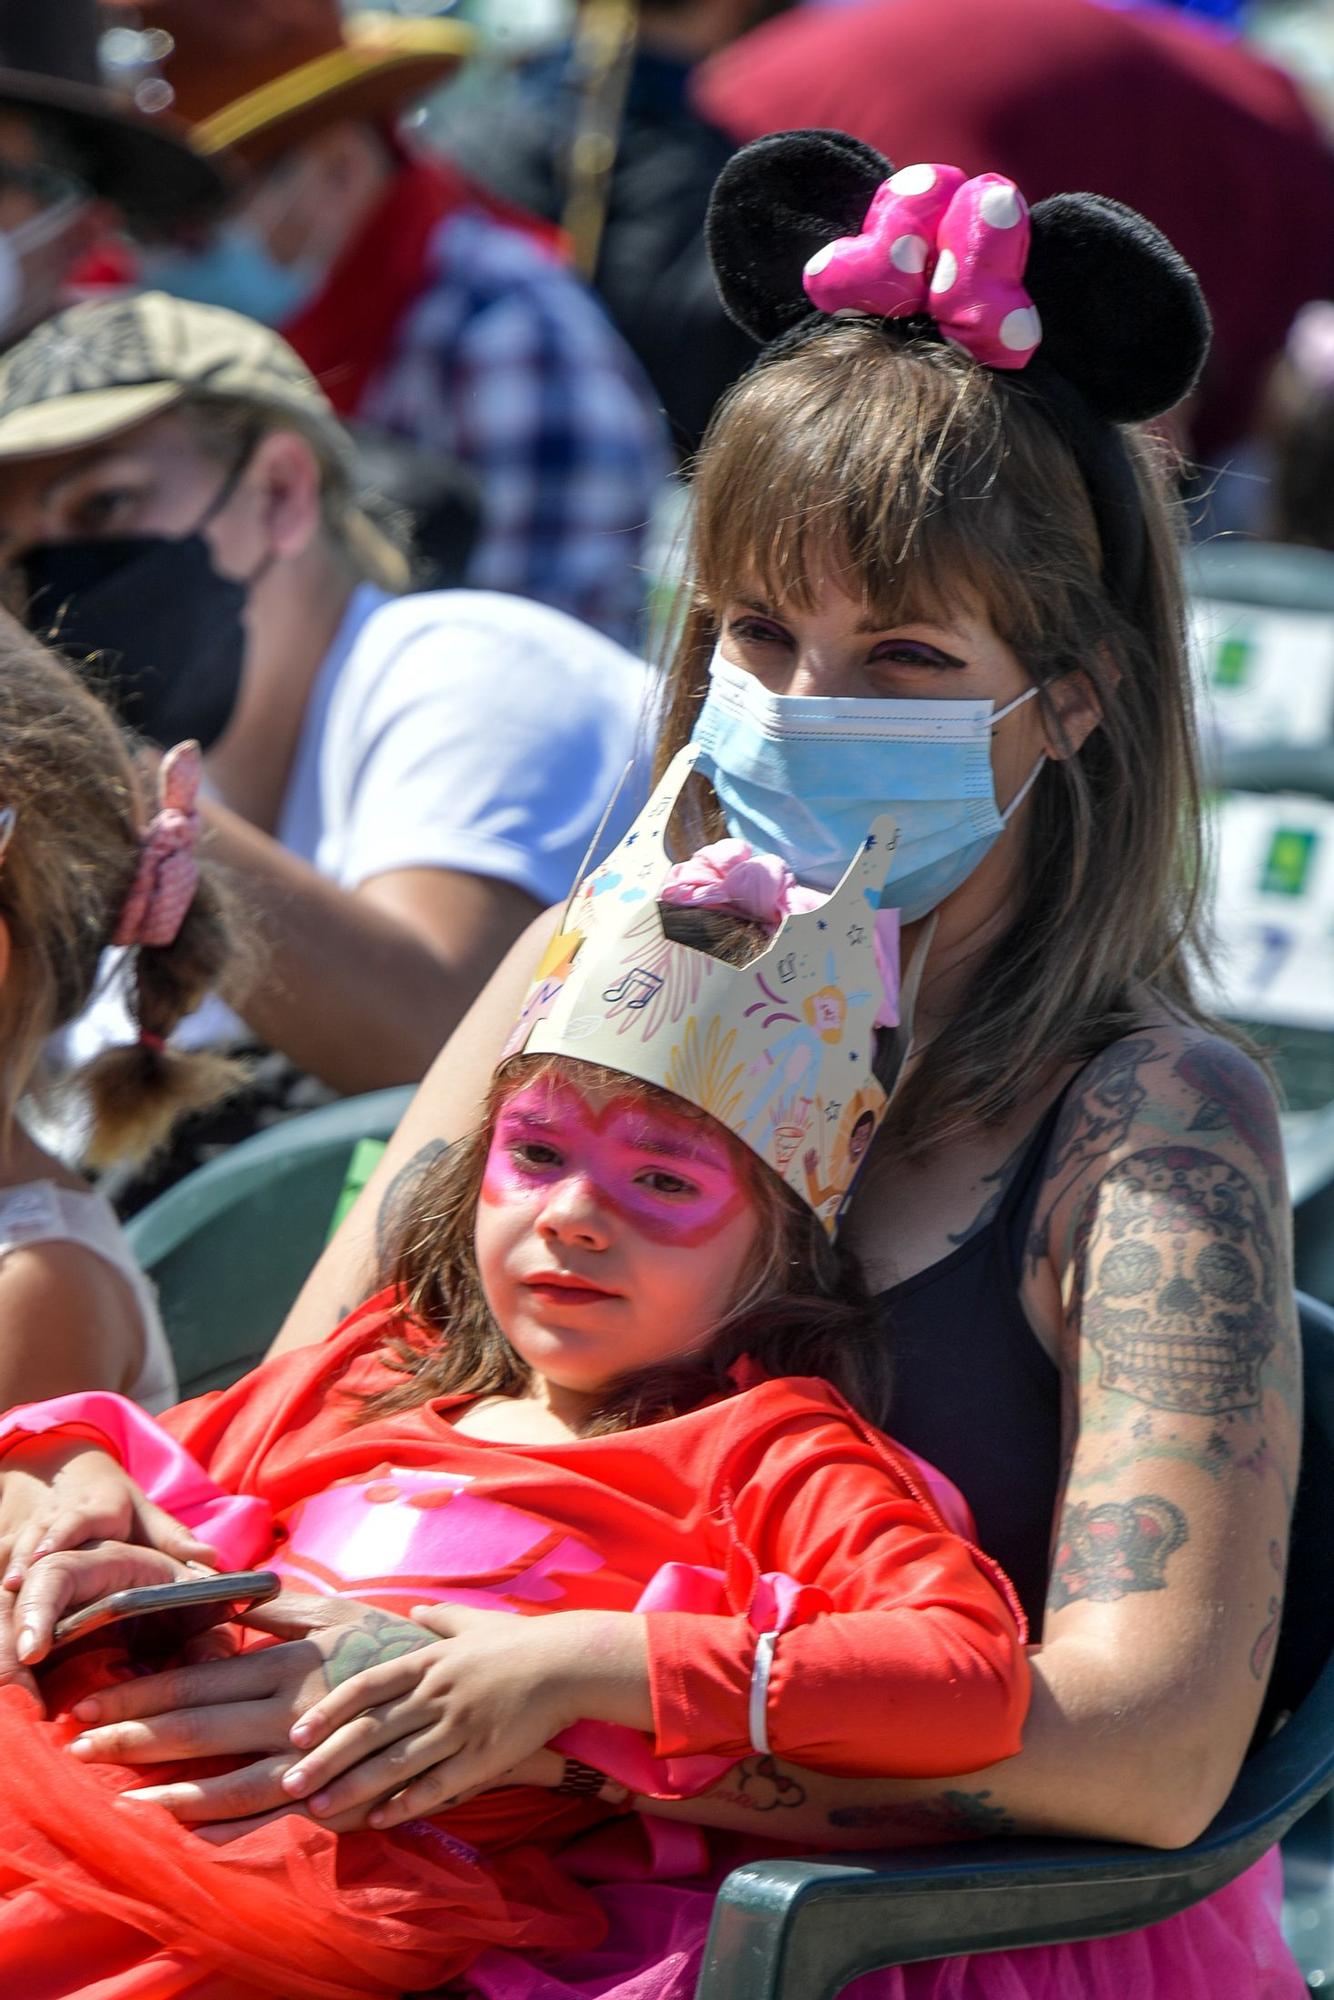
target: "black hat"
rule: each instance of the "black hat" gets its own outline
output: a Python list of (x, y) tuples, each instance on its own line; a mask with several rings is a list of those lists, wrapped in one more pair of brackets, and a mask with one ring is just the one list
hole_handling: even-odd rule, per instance
[(115, 203), (134, 224), (159, 229), (218, 209), (228, 197), (228, 180), (217, 164), (195, 150), (181, 121), (145, 111), (104, 85), (99, 62), (99, 45), (106, 20), (96, 0), (0, 0), (0, 110), (39, 111), (58, 127), (75, 156), (80, 177), (93, 192)]

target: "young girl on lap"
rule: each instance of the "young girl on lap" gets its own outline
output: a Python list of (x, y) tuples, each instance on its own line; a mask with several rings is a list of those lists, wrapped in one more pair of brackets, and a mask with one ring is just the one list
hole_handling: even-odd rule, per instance
[[(200, 1774), (186, 1766), (131, 1805), (132, 1774), (97, 1759), (125, 1748), (139, 1683), (107, 1656), (52, 1666), (45, 1723), (18, 1689), (0, 1701), (0, 1974), (23, 1993), (375, 1995), (436, 1986), (494, 1942), (529, 1950), (594, 1944), (603, 1926), (596, 1904), (549, 1857), (610, 1813), (605, 1791), (687, 1799), (745, 1755), (791, 1755), (826, 1769), (937, 1774), (1014, 1753), (1027, 1693), (1020, 1623), (1006, 1579), (947, 1524), (967, 1522), (956, 1494), (869, 1427), (885, 1406), (884, 1348), (868, 1338), (861, 1290), (830, 1240), (898, 1054), (888, 1031), (873, 919), (894, 837), (882, 820), (831, 896), (789, 898), (782, 872), (728, 842), (715, 869), (669, 865), (662, 830), (693, 756), (684, 755), (621, 847), (582, 889), (522, 1012), (478, 1138), (434, 1173), (406, 1226), (393, 1288), (359, 1309), (326, 1347), (271, 1362), (234, 1389), (180, 1408), (159, 1427), (113, 1396), (70, 1397), (12, 1413), (6, 1443), (68, 1432), (98, 1442), (232, 1567), (269, 1559), (290, 1586), (341, 1600), (322, 1639), (255, 1653), (257, 1674), (303, 1672), (319, 1702), (275, 1749), (296, 1806), (213, 1845), (172, 1817)], [(106, 1546), (49, 1555), (23, 1593), (31, 1663), (42, 1657), (54, 1615), (109, 1588), (178, 1573), (160, 1552)], [(460, 1801), (554, 1739), (569, 1761), (556, 1791), (514, 1784)], [(756, 908), (766, 921), (739, 922), (701, 902)], [(864, 1698), (874, 1688), (880, 1717), (866, 1741)]]

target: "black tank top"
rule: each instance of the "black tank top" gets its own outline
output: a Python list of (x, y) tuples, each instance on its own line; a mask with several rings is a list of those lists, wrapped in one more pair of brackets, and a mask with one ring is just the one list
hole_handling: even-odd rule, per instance
[(1018, 1299), (1022, 1260), (1050, 1144), (1070, 1085), (1066, 1085), (1038, 1124), (993, 1220), (933, 1265), (877, 1296), (894, 1356), (889, 1429), (895, 1438), (936, 1465), (959, 1486), (975, 1514), (979, 1545), (1000, 1562), (1012, 1580), (1027, 1613), (1033, 1639), (1040, 1637), (1060, 1465), (1060, 1373), (1035, 1336)]

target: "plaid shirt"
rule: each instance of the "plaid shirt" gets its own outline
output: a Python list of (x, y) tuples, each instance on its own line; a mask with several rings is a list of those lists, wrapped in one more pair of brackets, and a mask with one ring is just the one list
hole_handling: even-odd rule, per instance
[(562, 608), (634, 648), (641, 643), (645, 585), (641, 564), (650, 509), (669, 468), (666, 432), (647, 380), (593, 297), (580, 282), (521, 234), (470, 208), (443, 221), (428, 254), (431, 281), (398, 326), (389, 360), (372, 380), (357, 414), (425, 447), (451, 453), (476, 472), (482, 491), (482, 523), (467, 575), (469, 585), (528, 596)]

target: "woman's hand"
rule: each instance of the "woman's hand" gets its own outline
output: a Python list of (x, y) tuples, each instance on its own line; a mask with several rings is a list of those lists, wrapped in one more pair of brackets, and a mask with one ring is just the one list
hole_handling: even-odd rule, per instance
[(86, 1729), (70, 1746), (71, 1753), (86, 1760), (145, 1766), (184, 1759), (223, 1756), (249, 1757), (254, 1761), (219, 1776), (143, 1789), (133, 1796), (154, 1800), (188, 1824), (232, 1820), (267, 1814), (292, 1802), (281, 1781), (298, 1757), (289, 1740), (294, 1723), (350, 1674), (431, 1644), (430, 1636), (418, 1625), (353, 1600), (285, 1595), (237, 1621), (273, 1633), (298, 1632), (303, 1636), (230, 1658), (177, 1668), (103, 1691), (76, 1706), (72, 1714)]
[[(560, 1613), (527, 1619), (508, 1613), (448, 1605), (416, 1608), (413, 1616), (441, 1637), (421, 1648), (403, 1648), (363, 1671), (352, 1643), (330, 1660), (331, 1670), (353, 1669), (291, 1729), (291, 1741), (305, 1754), (281, 1781), (290, 1797), (305, 1799), (313, 1815), (328, 1820), (370, 1806), (368, 1824), (384, 1829), (437, 1811), (512, 1777), (513, 1767), (599, 1703), (587, 1668), (590, 1632), (584, 1614)], [(620, 1802), (628, 1794), (608, 1780), (597, 1795)]]

